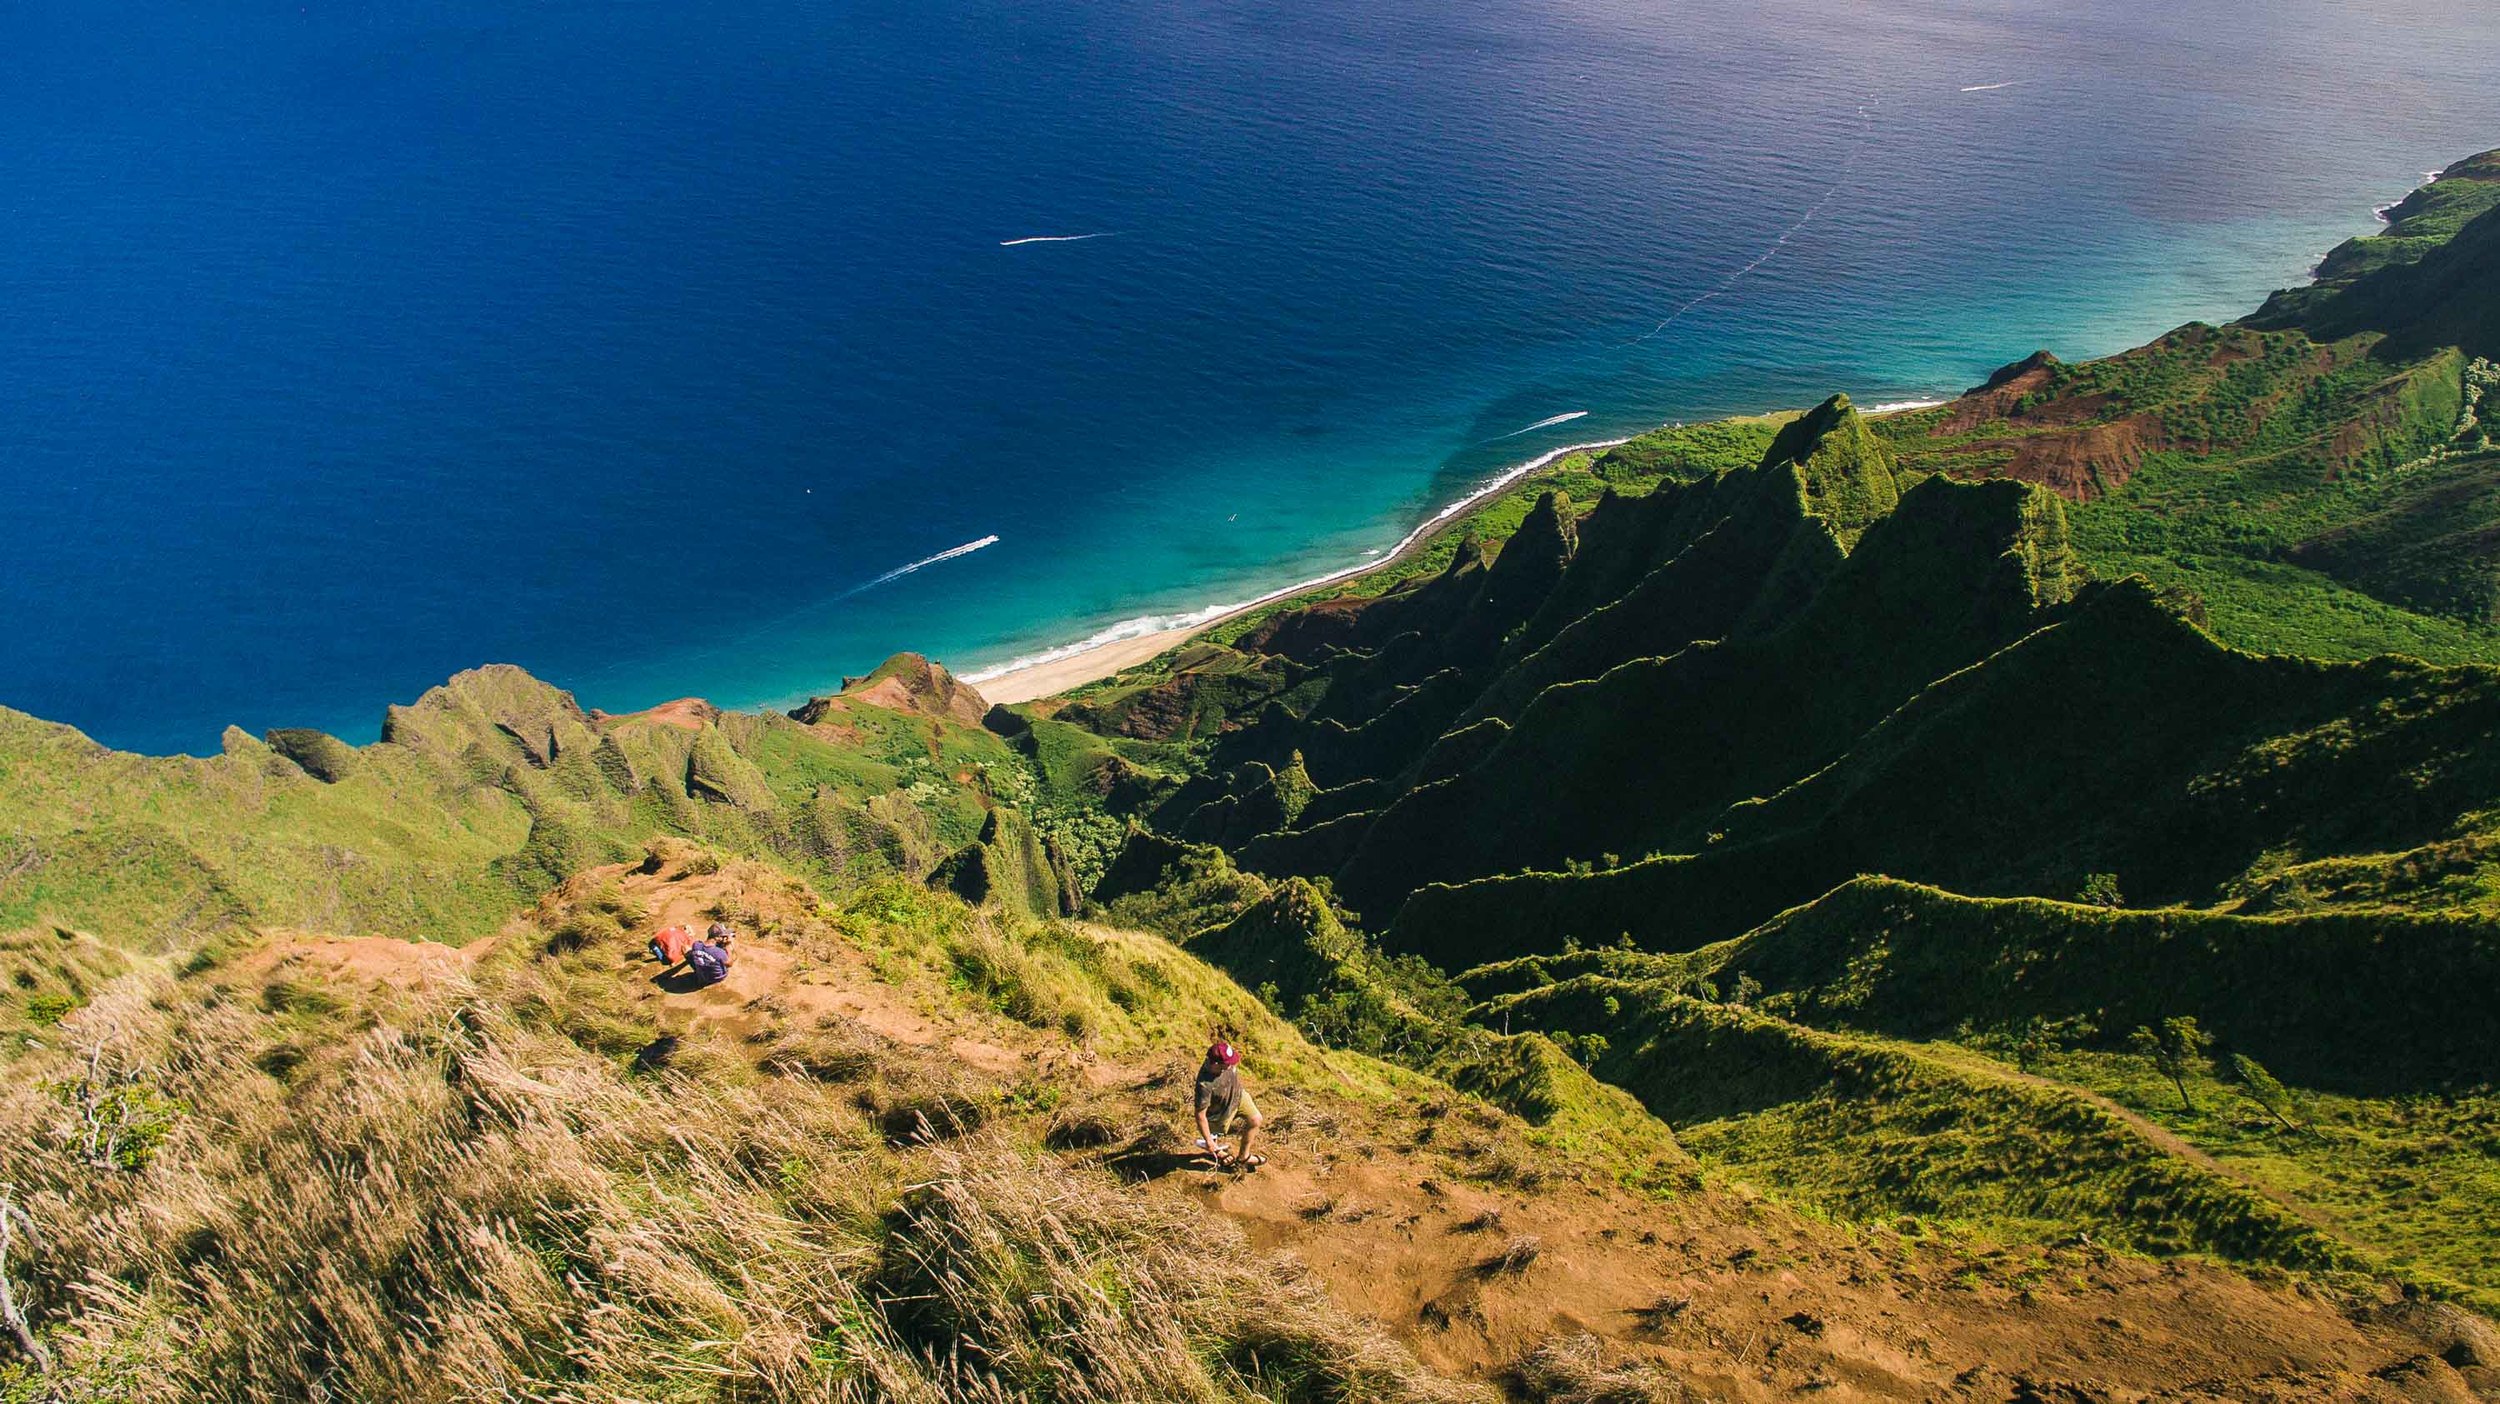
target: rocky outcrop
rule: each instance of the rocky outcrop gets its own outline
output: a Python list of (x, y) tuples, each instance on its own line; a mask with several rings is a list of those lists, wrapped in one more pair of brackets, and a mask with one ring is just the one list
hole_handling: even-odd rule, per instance
[[(868, 675), (845, 678), (839, 700), (938, 717), (969, 726), (981, 726), (991, 707), (975, 688), (952, 675), (947, 669), (920, 654), (906, 652), (893, 655)], [(835, 710), (833, 698), (813, 697), (787, 714), (807, 726), (819, 723)]]
[(1995, 370), (1982, 385), (1971, 388), (1942, 410), (1934, 432), (1943, 435), (1966, 433), (1977, 426), (2016, 415), (2025, 402), (2052, 389), (2056, 370), (2063, 364), (2052, 353), (2042, 350)]
[(1868, 527), (1891, 511), (1901, 495), (1892, 455), (1845, 395), (1836, 395), (1781, 429), (1764, 459), (1766, 467), (1791, 466), (1800, 477), (1810, 510), (1824, 518), (1843, 547), (1852, 545)]

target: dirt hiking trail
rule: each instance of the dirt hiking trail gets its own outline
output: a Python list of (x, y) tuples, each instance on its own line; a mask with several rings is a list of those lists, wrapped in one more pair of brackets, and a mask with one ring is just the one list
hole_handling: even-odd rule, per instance
[[(1693, 1399), (1859, 1401), (2465, 1401), (2500, 1398), (2500, 1360), (2458, 1344), (2458, 1334), (2492, 1340), (2480, 1319), (2393, 1302), (2341, 1304), (2302, 1282), (2258, 1280), (2213, 1264), (2121, 1256), (2088, 1243), (2006, 1246), (1829, 1224), (1739, 1187), (1709, 1187), (1662, 1198), (1593, 1176), (1480, 1153), (1488, 1143), (1516, 1144), (1520, 1124), (1465, 1098), (1362, 1098), (1341, 1087), (1251, 1081), (1270, 1122), (1265, 1169), (1225, 1173), (1187, 1152), (1185, 1116), (1194, 1045), (1118, 1060), (1067, 1036), (1018, 1024), (932, 980), (889, 981), (869, 957), (841, 942), (800, 951), (773, 933), (797, 918), (776, 908), (786, 897), (724, 873), (652, 873), (616, 866), (568, 882), (536, 915), (468, 948), (279, 932), (242, 964), (268, 978), (313, 976), (386, 988), (459, 978), (501, 940), (544, 941), (544, 920), (596, 880), (624, 890), (648, 915), (614, 950), (616, 979), (678, 1039), (715, 1035), (750, 1046), (792, 1024), (846, 1031), (994, 1090), (1049, 1084), (1044, 1104), (1080, 1102), (1121, 1130), (1107, 1145), (1059, 1152), (1067, 1165), (1117, 1173), (1138, 1193), (1184, 1200), (1239, 1225), (1259, 1250), (1298, 1257), (1344, 1306), (1378, 1320), (1439, 1372), (1500, 1381), (1529, 1350), (1557, 1336), (1589, 1333), (1683, 1378)], [(642, 945), (664, 924), (701, 928), (721, 912), (744, 916), (729, 979), (708, 989), (658, 981)]]

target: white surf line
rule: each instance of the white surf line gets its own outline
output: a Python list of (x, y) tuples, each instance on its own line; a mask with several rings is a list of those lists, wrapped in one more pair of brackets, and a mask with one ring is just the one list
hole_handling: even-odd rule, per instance
[(1701, 305), (1723, 295), (1742, 279), (1770, 261), (1821, 212), (1845, 185), (1871, 138), (1874, 107), (1880, 106), (1880, 99), (1871, 96), (1868, 102), (1857, 108), (1862, 125), (1860, 137), (1844, 160), (1841, 174), (1813, 202), (1800, 217), (1778, 236), (1763, 253), (1725, 277), (1719, 284), (1679, 306), (1649, 331), (1622, 344), (1623, 349), (1639, 345), (1659, 335)]
[(1935, 407), (1950, 402), (1945, 399), (1917, 399), (1879, 403), (1865, 409), (1864, 413), (1871, 416), (1882, 415)]
[[(2427, 188), (2439, 181), (2443, 173), (2439, 171), (2424, 172), (2424, 182), (2408, 192), (2406, 198)], [(2373, 214), (2381, 223), (2389, 222), (2389, 213), (2404, 202), (2401, 200), (2372, 208)]]
[(845, 592), (837, 599), (847, 599), (875, 587), (935, 564), (968, 555), (996, 544), (1001, 538), (995, 534), (990, 534), (973, 541), (945, 550), (889, 571)]
[(1543, 429), (1582, 418), (1590, 413), (1586, 410), (1577, 410), (1552, 416), (1517, 430), (1498, 436), (1485, 442), (1494, 442), (1513, 437), (1517, 437)]
[(1004, 248), (1031, 244), (1077, 242), (1101, 238), (1118, 237), (1119, 231), (1059, 236), (1029, 236), (1001, 241), (998, 246)]
[(1962, 87), (1959, 92), (1965, 94), (1996, 91), (2017, 86), (2023, 80), (2010, 80), (2002, 82)]
[(1173, 614), (1139, 616), (1117, 622), (1084, 638), (959, 675), (967, 682), (978, 683), (1085, 654), (1119, 642), (1174, 630), (1201, 628), (1238, 613), (1281, 600), (1300, 593), (1367, 574), (1391, 564), (1436, 527), (1532, 473), (1569, 454), (1611, 448), (1629, 441), (1626, 437), (1561, 446), (1507, 470), (1443, 508), (1410, 531), (1387, 553), (1244, 600), (1214, 604)]

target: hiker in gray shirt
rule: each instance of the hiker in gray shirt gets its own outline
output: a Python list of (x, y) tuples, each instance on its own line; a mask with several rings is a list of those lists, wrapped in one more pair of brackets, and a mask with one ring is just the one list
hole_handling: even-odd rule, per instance
[(1244, 1123), (1239, 1163), (1245, 1168), (1255, 1168), (1265, 1163), (1264, 1157), (1251, 1152), (1257, 1134), (1265, 1120), (1242, 1082), (1239, 1064), (1241, 1055), (1232, 1042), (1232, 1030), (1220, 1028), (1195, 1081), (1194, 1110), (1199, 1133), (1198, 1148), (1210, 1154), (1219, 1166), (1229, 1163), (1230, 1153), (1221, 1139), (1238, 1116)]

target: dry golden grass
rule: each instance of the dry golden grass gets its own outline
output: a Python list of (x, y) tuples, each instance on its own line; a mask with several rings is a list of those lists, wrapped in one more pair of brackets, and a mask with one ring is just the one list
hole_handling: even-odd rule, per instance
[[(612, 1017), (560, 953), (496, 961), (422, 991), (352, 995), (279, 976), (125, 977), (63, 1021), (53, 1045), (24, 1053), (0, 1095), (0, 1174), (42, 1232), (10, 1265), (61, 1365), (51, 1377), (0, 1373), (0, 1399), (107, 1399), (1066, 1401), (1437, 1400), (1485, 1397), (1427, 1374), (1375, 1328), (1339, 1312), (1297, 1267), (1258, 1259), (1230, 1224), (1059, 1163), (1003, 1125), (937, 1145), (893, 1145), (887, 1123), (945, 1077), (828, 1025), (749, 1045), (710, 1032), (689, 1036), (656, 1068), (587, 1033)], [(171, 1132), (137, 1170), (94, 1170), (68, 1153), (55, 1081), (99, 1043), (106, 1059), (182, 1106)]]
[(1679, 1380), (1653, 1366), (1620, 1358), (1596, 1335), (1586, 1334), (1552, 1341), (1532, 1353), (1518, 1368), (1518, 1383), (1530, 1396), (1554, 1404), (1683, 1404), (1693, 1397)]

